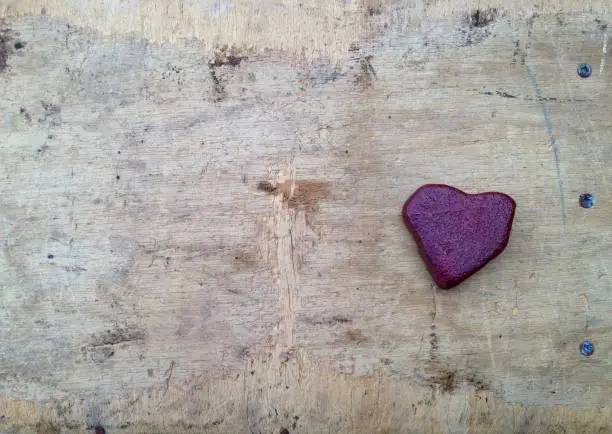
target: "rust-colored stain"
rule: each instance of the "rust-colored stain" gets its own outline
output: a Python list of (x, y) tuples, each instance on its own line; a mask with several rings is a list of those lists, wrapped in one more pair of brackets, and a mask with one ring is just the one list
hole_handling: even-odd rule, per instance
[(331, 194), (330, 182), (310, 180), (297, 180), (293, 182), (287, 181), (274, 184), (268, 181), (262, 181), (258, 183), (257, 189), (271, 194), (282, 195), (282, 200), (290, 208), (297, 209), (301, 209), (309, 213), (315, 213), (319, 211), (319, 202), (328, 200)]
[[(328, 199), (330, 195), (330, 188), (329, 183), (325, 182), (306, 180), (302, 181), (296, 181), (293, 192), (290, 196), (286, 194), (287, 200), (287, 205), (291, 208), (303, 208), (308, 212), (317, 212), (319, 209), (319, 202)], [(290, 185), (288, 189), (290, 192)]]

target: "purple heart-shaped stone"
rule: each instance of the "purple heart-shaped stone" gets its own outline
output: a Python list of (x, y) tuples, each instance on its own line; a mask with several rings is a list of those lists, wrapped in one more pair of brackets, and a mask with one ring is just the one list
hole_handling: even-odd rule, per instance
[(440, 184), (428, 184), (421, 187), (405, 202), (402, 212), (404, 222), (417, 244), (420, 255), (437, 286), (443, 289), (449, 289), (459, 284), (482, 268), (504, 250), (509, 240), (516, 206), (515, 201), (508, 195), (496, 192), (489, 192), (477, 194), (468, 194), (451, 186)]

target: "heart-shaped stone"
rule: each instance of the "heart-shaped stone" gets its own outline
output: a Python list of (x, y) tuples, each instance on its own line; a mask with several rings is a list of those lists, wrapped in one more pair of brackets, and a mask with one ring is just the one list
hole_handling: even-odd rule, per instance
[(405, 202), (402, 212), (404, 222), (417, 244), (420, 255), (437, 286), (443, 289), (449, 289), (457, 285), (478, 271), (503, 251), (508, 243), (516, 206), (515, 201), (508, 195), (496, 192), (469, 194), (450, 186), (441, 184), (428, 184), (421, 187)]

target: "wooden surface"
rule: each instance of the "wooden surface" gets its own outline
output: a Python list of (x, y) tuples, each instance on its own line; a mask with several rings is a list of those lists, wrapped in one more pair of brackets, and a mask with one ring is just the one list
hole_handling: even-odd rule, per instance
[[(612, 74), (607, 63), (607, 2), (557, 2), (534, 9), (518, 1), (502, 10), (469, 3), (242, 2), (69, 1), (4, 2), (0, 54), (0, 237), (0, 432), (83, 432), (99, 424), (114, 432), (302, 433), (612, 432), (611, 251)], [(419, 185), (431, 182), (449, 183), (470, 192), (500, 190), (514, 197), (518, 205), (512, 237), (505, 253), (452, 292), (435, 289), (400, 218), (401, 204)], [(578, 196), (586, 191), (597, 196), (597, 206), (588, 210), (578, 207)], [(589, 337), (597, 348), (591, 358), (580, 357), (577, 346)], [(581, 61), (593, 65), (593, 76), (582, 81), (575, 72)]]

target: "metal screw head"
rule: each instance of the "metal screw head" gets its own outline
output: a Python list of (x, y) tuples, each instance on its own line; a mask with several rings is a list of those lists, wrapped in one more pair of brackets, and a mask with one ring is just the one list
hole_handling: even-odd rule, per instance
[(587, 78), (591, 75), (592, 71), (592, 70), (591, 66), (587, 63), (583, 63), (578, 66), (577, 71), (578, 75), (582, 78)]
[(594, 346), (592, 341), (590, 340), (584, 340), (580, 345), (580, 353), (584, 356), (588, 357), (592, 355), (594, 352)]
[(584, 193), (586, 194), (581, 194), (579, 200), (580, 206), (584, 208), (590, 208), (594, 206), (596, 202), (595, 198), (592, 194), (588, 193)]

